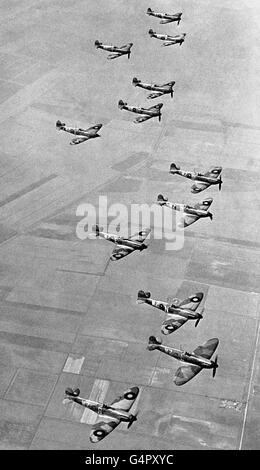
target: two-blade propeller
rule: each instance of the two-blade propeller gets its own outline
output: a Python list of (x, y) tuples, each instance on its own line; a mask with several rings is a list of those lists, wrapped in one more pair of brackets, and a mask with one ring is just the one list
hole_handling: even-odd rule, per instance
[(219, 192), (221, 190), (222, 184), (223, 182), (221, 178), (220, 179), (218, 184), (219, 188)]
[(195, 323), (195, 327), (197, 327), (201, 319), (203, 319), (203, 315), (202, 315), (204, 311), (204, 307), (199, 314), (198, 312), (198, 318)]
[(137, 419), (138, 413), (139, 415), (139, 409), (136, 413), (131, 415), (129, 422), (127, 426), (127, 428), (128, 430)]
[(213, 378), (215, 377), (216, 373), (216, 369), (218, 368), (218, 364), (217, 359), (218, 361), (218, 354), (217, 356), (216, 354), (215, 359), (213, 362)]

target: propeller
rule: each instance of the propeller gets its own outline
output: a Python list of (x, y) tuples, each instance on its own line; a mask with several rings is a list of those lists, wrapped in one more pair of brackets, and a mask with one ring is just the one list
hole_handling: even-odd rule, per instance
[(213, 214), (210, 212), (208, 212), (208, 214), (211, 220), (213, 220)]
[(160, 112), (158, 118), (159, 116), (159, 122), (161, 122), (161, 114)]
[(195, 323), (195, 327), (197, 327), (200, 321), (203, 317), (200, 313), (199, 316)]
[(171, 93), (170, 91), (171, 98), (173, 98), (173, 92), (174, 92), (172, 88), (171, 89)]
[(219, 190), (220, 192), (221, 188), (223, 182), (221, 178), (220, 177), (219, 184)]
[(127, 430), (128, 429), (132, 426), (133, 422), (135, 422), (137, 419), (138, 413), (139, 415), (139, 409), (134, 415), (133, 413), (130, 417), (130, 420), (127, 426)]
[(217, 356), (216, 354), (215, 359), (213, 363), (213, 378), (215, 377), (216, 373), (216, 369), (218, 368), (218, 364), (217, 359), (218, 361), (218, 354)]
[(201, 311), (202, 312), (198, 312), (198, 318), (195, 323), (195, 327), (197, 327), (200, 321), (203, 317), (203, 315), (202, 315), (204, 311), (204, 307)]

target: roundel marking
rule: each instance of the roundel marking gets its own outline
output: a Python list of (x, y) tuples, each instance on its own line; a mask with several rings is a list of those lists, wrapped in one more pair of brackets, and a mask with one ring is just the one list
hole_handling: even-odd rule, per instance
[(131, 400), (135, 398), (135, 394), (132, 392), (127, 392), (124, 396), (125, 399)]
[(174, 329), (174, 326), (172, 325), (166, 325), (165, 329), (169, 330), (169, 331)]
[(196, 302), (200, 300), (196, 297), (193, 297), (191, 300), (194, 302)]
[(96, 430), (92, 433), (95, 435), (95, 436), (100, 437), (106, 434), (104, 430), (100, 429)]

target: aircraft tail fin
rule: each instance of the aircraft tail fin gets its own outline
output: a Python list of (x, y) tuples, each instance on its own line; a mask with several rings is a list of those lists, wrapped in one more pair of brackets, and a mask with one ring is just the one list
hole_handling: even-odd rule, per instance
[(99, 234), (103, 229), (104, 228), (98, 225), (95, 225), (94, 228), (94, 232), (95, 230), (97, 237)]
[(151, 351), (152, 350), (154, 350), (158, 348), (158, 346), (162, 344), (162, 342), (161, 338), (157, 338), (154, 336), (150, 336), (148, 342), (148, 344), (147, 349)]
[(168, 200), (168, 198), (163, 196), (162, 194), (159, 194), (157, 198), (157, 202), (161, 205), (164, 205)]
[(176, 165), (175, 163), (171, 163), (170, 167), (170, 171), (169, 172), (173, 174), (177, 173), (178, 170), (180, 170), (180, 166)]
[(148, 8), (146, 13), (149, 15), (150, 14), (153, 12), (151, 8)]
[(79, 388), (73, 389), (69, 387), (65, 389), (65, 395), (71, 397), (78, 397), (80, 393), (80, 389)]
[(65, 126), (65, 123), (63, 123), (59, 120), (57, 120), (56, 124), (56, 128), (59, 129), (64, 126)]
[(96, 48), (98, 48), (103, 44), (97, 40), (96, 40), (94, 44), (95, 44)]
[(138, 300), (142, 302), (151, 297), (151, 293), (149, 292), (144, 292), (143, 290), (139, 290), (138, 293)]
[(123, 107), (128, 103), (126, 103), (122, 100), (120, 99), (118, 103), (118, 105), (119, 109), (123, 109)]
[(150, 36), (152, 36), (156, 33), (151, 29), (150, 28), (148, 32)]
[(132, 84), (135, 86), (142, 81), (140, 80), (135, 77), (134, 77), (132, 81)]

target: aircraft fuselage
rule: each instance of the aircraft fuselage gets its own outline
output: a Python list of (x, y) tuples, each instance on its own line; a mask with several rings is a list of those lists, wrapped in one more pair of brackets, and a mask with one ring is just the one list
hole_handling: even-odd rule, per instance
[(185, 171), (181, 170), (175, 170), (174, 173), (182, 176), (192, 180), (206, 182), (212, 184), (210, 185), (219, 184), (219, 178), (214, 178), (208, 177), (198, 173)]
[(98, 137), (98, 134), (91, 134), (86, 131), (87, 130), (76, 128), (74, 128), (66, 126), (62, 126), (58, 129), (72, 134), (75, 135), (83, 136), (91, 138), (94, 137), (92, 138)]
[(187, 214), (196, 215), (199, 217), (210, 217), (210, 213), (207, 211), (199, 209), (196, 209), (190, 206), (183, 204), (177, 204), (169, 202), (164, 202), (166, 203), (162, 205), (165, 205), (170, 208), (178, 211), (182, 211), (186, 213)]
[(111, 52), (122, 54), (126, 54), (130, 51), (129, 50), (118, 48), (117, 46), (105, 45), (101, 44), (95, 47), (100, 48), (106, 51)]
[(135, 85), (145, 89), (153, 91), (155, 91), (163, 93), (170, 93), (172, 88), (172, 85), (162, 85), (162, 86), (144, 83), (140, 82)]
[(156, 349), (157, 349), (166, 354), (180, 361), (191, 364), (199, 366), (203, 368), (207, 368), (209, 369), (214, 367), (214, 362), (205, 358), (201, 356), (197, 356), (192, 353), (190, 353), (163, 345), (157, 345)]
[(98, 402), (97, 402), (79, 397), (65, 397), (70, 400), (83, 406), (98, 414), (99, 415), (106, 416), (106, 417), (119, 419), (123, 421), (127, 422), (131, 420), (131, 415), (128, 413), (122, 410), (116, 409), (111, 406)]
[(122, 108), (135, 113), (139, 114), (143, 114), (152, 116), (156, 116), (160, 114), (160, 110), (158, 108), (158, 111), (153, 111), (143, 108), (138, 108), (126, 105), (123, 105)]
[(138, 249), (141, 250), (147, 248), (147, 245), (146, 245), (142, 242), (131, 240), (120, 237), (116, 235), (103, 232), (99, 232), (99, 234), (98, 235), (103, 238), (116, 244), (125, 246), (130, 247), (134, 249)]
[(165, 312), (165, 313), (179, 315), (186, 318), (191, 319), (195, 319), (193, 320), (200, 318), (200, 313), (194, 311), (190, 309), (178, 307), (173, 306), (166, 302), (162, 301), (155, 300), (150, 298), (146, 299), (140, 299), (141, 301), (161, 310)]

